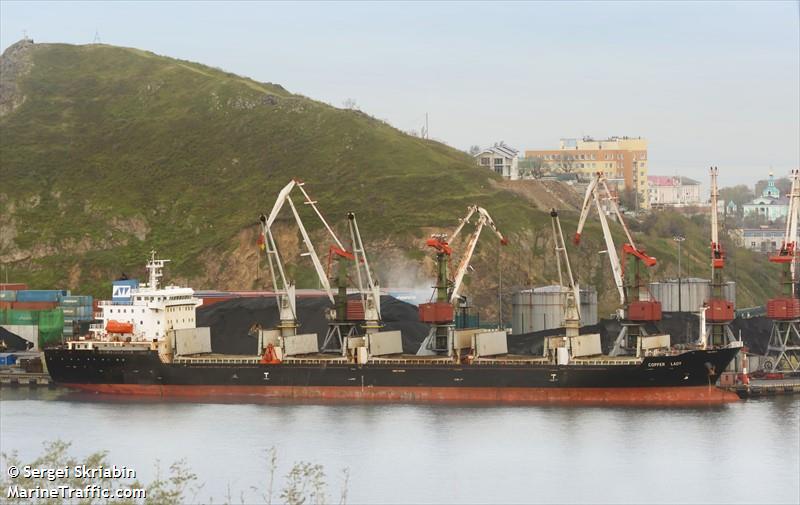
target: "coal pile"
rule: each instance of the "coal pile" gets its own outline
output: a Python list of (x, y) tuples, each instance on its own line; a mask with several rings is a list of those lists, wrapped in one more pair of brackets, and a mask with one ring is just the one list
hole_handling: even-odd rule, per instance
[[(256, 298), (239, 298), (220, 302), (197, 309), (198, 325), (211, 327), (212, 352), (226, 354), (257, 354), (257, 337), (247, 335), (253, 324), (258, 323), (263, 328), (274, 328), (279, 322), (276, 298), (268, 297)], [(420, 322), (417, 307), (390, 296), (381, 296), (381, 312), (385, 326), (383, 331), (401, 330), (404, 353), (415, 354), (429, 331), (429, 325)], [(661, 321), (647, 324), (644, 329), (650, 334), (671, 334), (671, 344), (683, 344), (695, 342), (699, 337), (699, 317), (693, 313), (665, 312)], [(298, 319), (301, 323), (298, 333), (316, 333), (321, 347), (329, 325), (325, 315), (331, 305), (327, 297), (297, 298)], [(765, 352), (769, 338), (772, 322), (764, 317), (755, 317), (748, 319), (737, 319), (731, 324), (734, 335), (738, 338), (740, 334), (745, 345), (754, 353), (761, 354)], [(508, 353), (526, 355), (542, 355), (544, 337), (565, 334), (563, 327), (524, 334), (508, 335)], [(581, 334), (600, 333), (603, 353), (609, 353), (621, 328), (620, 321), (613, 319), (601, 319), (597, 325), (581, 327)]]
[[(270, 297), (238, 298), (216, 303), (197, 310), (197, 326), (211, 328), (211, 344), (213, 352), (224, 354), (257, 354), (257, 337), (248, 335), (250, 328), (256, 323), (266, 329), (276, 327), (279, 322), (277, 303), (277, 299)], [(381, 296), (381, 312), (385, 326), (383, 331), (401, 330), (403, 338), (403, 348), (405, 353), (415, 353), (427, 334), (430, 326), (419, 322), (418, 310), (415, 306), (388, 296)], [(316, 333), (321, 347), (328, 328), (328, 322), (325, 316), (326, 312), (331, 306), (330, 302), (326, 297), (297, 298), (297, 315), (301, 325), (298, 329), (298, 333)]]

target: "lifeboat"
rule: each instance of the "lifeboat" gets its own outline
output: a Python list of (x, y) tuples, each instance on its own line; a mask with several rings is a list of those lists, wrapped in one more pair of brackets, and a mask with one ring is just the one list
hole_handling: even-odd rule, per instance
[(122, 334), (127, 333), (133, 333), (133, 324), (128, 322), (122, 322), (114, 320), (109, 320), (106, 326), (106, 331), (110, 333), (118, 333)]

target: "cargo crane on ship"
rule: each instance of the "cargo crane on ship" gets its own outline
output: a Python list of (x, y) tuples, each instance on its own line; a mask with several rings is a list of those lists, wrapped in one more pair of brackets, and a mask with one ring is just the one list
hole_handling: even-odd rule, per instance
[(558, 213), (556, 209), (551, 209), (550, 215), (555, 246), (559, 284), (564, 292), (564, 318), (563, 325), (566, 331), (566, 335), (567, 339), (578, 336), (580, 328), (580, 289), (573, 276), (568, 254)]
[[(622, 326), (610, 354), (614, 356), (634, 352), (639, 353), (638, 338), (647, 336), (645, 324), (661, 320), (661, 303), (648, 295), (648, 299), (641, 299), (643, 265), (649, 268), (656, 265), (656, 259), (637, 246), (625, 222), (616, 200), (608, 187), (607, 182), (602, 172), (597, 172), (587, 188), (577, 229), (573, 240), (576, 245), (580, 244), (582, 231), (593, 203), (596, 208), (601, 225), (612, 272), (620, 300), (620, 308), (617, 313)], [(622, 248), (624, 263), (619, 259), (602, 202), (606, 201), (617, 220), (622, 227), (627, 239)]]
[(791, 175), (791, 189), (789, 197), (789, 207), (786, 219), (785, 231), (781, 247), (777, 254), (771, 256), (769, 260), (782, 266), (781, 279), (782, 292), (780, 297), (770, 299), (767, 303), (767, 316), (773, 323), (763, 369), (768, 372), (783, 370), (800, 371), (800, 302), (797, 291), (797, 269), (798, 213), (800, 209), (800, 170), (794, 169)]
[[(434, 234), (426, 241), (426, 245), (434, 249), (436, 253), (437, 277), (433, 295), (434, 301), (419, 305), (420, 321), (431, 325), (430, 332), (419, 348), (418, 355), (435, 354), (451, 354), (453, 350), (454, 320), (454, 305), (462, 299), (460, 293), (465, 275), (468, 269), (481, 232), (485, 226), (489, 226), (499, 239), (502, 245), (507, 245), (508, 241), (499, 230), (489, 214), (484, 208), (477, 206), (470, 206), (465, 217), (461, 219), (459, 224), (450, 237), (445, 234)], [(460, 233), (475, 214), (478, 215), (475, 229), (467, 241), (465, 249), (452, 281), (449, 276), (448, 266), (452, 253), (451, 243)]]
[(706, 330), (705, 335), (701, 335), (701, 344), (704, 348), (709, 344), (704, 337), (710, 336), (712, 347), (728, 345), (736, 340), (730, 325), (735, 316), (734, 309), (734, 303), (724, 297), (723, 292), (724, 281), (723, 276), (723, 269), (725, 265), (725, 252), (719, 238), (719, 230), (717, 204), (719, 195), (717, 180), (718, 174), (718, 167), (710, 167), (711, 188), (710, 192), (711, 234), (710, 250), (711, 254), (711, 297), (705, 302), (705, 310)]
[[(271, 279), (278, 301), (280, 322), (276, 330), (264, 331), (258, 328), (261, 350), (271, 344), (275, 348), (279, 338), (294, 337), (298, 326), (294, 283), (287, 280), (285, 270), (272, 231), (272, 225), (283, 206), (288, 203), (307, 249), (303, 255), (310, 256), (321, 286), (333, 305), (327, 316), (329, 322), (323, 348), (338, 345), (336, 350), (346, 354), (345, 339), (356, 334), (360, 324), (367, 333), (378, 331), (381, 327), (379, 287), (370, 269), (354, 213), (348, 213), (348, 224), (353, 246), (351, 251), (346, 249), (305, 189), (300, 181), (292, 180), (281, 190), (269, 216), (261, 215), (262, 238), (268, 262)], [(301, 191), (305, 204), (311, 206), (335, 243), (329, 248), (328, 273), (324, 269), (290, 194), (296, 188)], [(347, 264), (350, 260), (355, 262), (358, 281), (359, 301), (349, 301), (347, 295)], [(338, 263), (337, 283), (338, 291), (334, 296), (329, 279), (330, 267), (334, 257)], [(366, 288), (364, 284), (362, 278), (366, 278)], [(280, 359), (273, 356), (274, 361)]]

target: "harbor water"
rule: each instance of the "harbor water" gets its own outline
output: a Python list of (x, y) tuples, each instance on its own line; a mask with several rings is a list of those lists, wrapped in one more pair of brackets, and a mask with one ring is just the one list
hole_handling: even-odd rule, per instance
[(285, 476), (295, 462), (304, 461), (324, 465), (329, 502), (339, 503), (345, 467), (349, 472), (346, 503), (800, 503), (800, 401), (795, 397), (770, 398), (705, 408), (555, 407), (508, 407), (420, 405), (341, 405), (335, 404), (182, 402), (81, 394), (66, 391), (4, 388), (0, 390), (0, 448), (5, 454), (17, 450), (23, 462), (31, 462), (42, 453), (42, 441), (61, 439), (72, 443), (71, 454), (79, 460), (92, 452), (107, 450), (107, 463), (134, 468), (141, 483), (154, 480), (158, 459), (162, 470), (183, 457), (203, 488), (186, 497), (197, 502), (263, 503), (269, 477), (268, 449), (276, 448), (278, 464), (273, 503), (278, 503)]

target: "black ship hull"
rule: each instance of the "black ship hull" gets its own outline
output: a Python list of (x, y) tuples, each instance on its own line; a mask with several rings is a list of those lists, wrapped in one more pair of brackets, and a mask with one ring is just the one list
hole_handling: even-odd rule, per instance
[(235, 396), (324, 400), (436, 402), (539, 403), (555, 402), (596, 404), (709, 403), (736, 401), (738, 396), (714, 386), (720, 374), (737, 354), (738, 348), (689, 351), (676, 355), (644, 358), (640, 363), (622, 364), (602, 364), (602, 360), (561, 366), (528, 362), (476, 363), (465, 365), (417, 360), (398, 360), (360, 365), (335, 361), (315, 360), (279, 364), (216, 362), (191, 362), (163, 363), (155, 351), (135, 352), (54, 348), (45, 351), (47, 367), (55, 382), (69, 387), (104, 393), (196, 397)]

